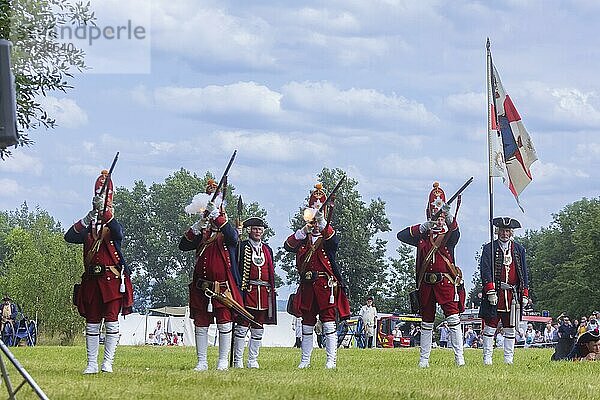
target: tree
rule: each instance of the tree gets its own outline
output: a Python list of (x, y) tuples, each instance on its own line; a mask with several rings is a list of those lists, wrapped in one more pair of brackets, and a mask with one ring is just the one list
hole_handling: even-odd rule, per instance
[(83, 321), (71, 303), (72, 297), (73, 283), (78, 282), (83, 270), (81, 248), (67, 244), (64, 240), (61, 226), (46, 212), (39, 209), (31, 212), (25, 203), (17, 212), (0, 212), (0, 251), (7, 256), (2, 258), (0, 280), (0, 287), (14, 299), (22, 308), (24, 313), (30, 318), (39, 319), (39, 329), (44, 335), (53, 336), (58, 335), (63, 344), (70, 344), (77, 333), (83, 329)]
[[(385, 288), (387, 264), (385, 254), (387, 242), (376, 235), (390, 230), (389, 221), (385, 215), (385, 203), (382, 199), (372, 200), (367, 207), (356, 187), (359, 182), (349, 177), (342, 169), (330, 169), (324, 168), (318, 177), (324, 188), (332, 190), (342, 177), (346, 177), (337, 194), (331, 223), (340, 238), (340, 246), (336, 256), (336, 260), (348, 289), (351, 307), (357, 310), (368, 295), (372, 295), (377, 299), (382, 299)], [(295, 264), (295, 255), (279, 248), (275, 259), (287, 273), (287, 283), (299, 282)], [(302, 215), (304, 207), (300, 206), (291, 223), (294, 231), (305, 224)]]
[[(181, 169), (165, 179), (165, 183), (155, 183), (148, 187), (141, 181), (135, 182), (131, 190), (124, 187), (117, 188), (114, 196), (115, 210), (117, 217), (124, 227), (123, 254), (133, 270), (134, 298), (134, 308), (143, 312), (148, 306), (158, 307), (166, 305), (179, 306), (187, 304), (188, 294), (188, 284), (191, 280), (195, 259), (193, 252), (182, 252), (177, 248), (183, 233), (200, 217), (196, 215), (187, 215), (183, 210), (197, 193), (204, 192), (207, 180), (214, 177), (207, 172), (202, 178), (184, 169)], [(228, 185), (225, 200), (227, 214), (232, 221), (238, 218), (236, 208), (238, 199), (232, 193), (235, 189), (232, 185)], [(256, 203), (243, 203), (242, 218), (253, 216), (266, 217), (266, 212)], [(265, 241), (273, 235), (272, 229), (266, 229), (264, 237)]]
[[(466, 303), (466, 307), (477, 308), (481, 305), (482, 288), (482, 284), (481, 279), (480, 272), (477, 267), (473, 275), (472, 282), (473, 287), (472, 287), (467, 296)], [(481, 251), (478, 251), (475, 256), (476, 265), (479, 266), (481, 255)]]
[(569, 205), (553, 216), (553, 221), (548, 228), (543, 228), (538, 231), (527, 231), (525, 235), (516, 239), (526, 247), (526, 258), (530, 273), (530, 295), (536, 309), (547, 309), (554, 315), (564, 312), (577, 316), (586, 315), (600, 308), (600, 290), (596, 281), (597, 268), (600, 263), (600, 232), (597, 227), (600, 223), (600, 198), (590, 199), (583, 199)]
[[(17, 101), (17, 118), (20, 146), (33, 144), (28, 134), (30, 130), (43, 126), (47, 128), (55, 128), (56, 122), (39, 101), (40, 96), (46, 96), (49, 91), (64, 91), (73, 87), (67, 81), (73, 77), (72, 72), (74, 68), (80, 71), (85, 69), (84, 52), (72, 43), (66, 44), (58, 41), (58, 28), (65, 24), (78, 25), (92, 23), (95, 19), (94, 13), (90, 10), (90, 3), (61, 0), (0, 0), (0, 38), (11, 40), (13, 45), (11, 58), (14, 75)], [(10, 154), (10, 150), (0, 149), (0, 159)]]
[(388, 268), (386, 280), (386, 289), (379, 303), (378, 310), (381, 312), (392, 312), (397, 311), (407, 313), (411, 312), (409, 297), (409, 293), (416, 288), (415, 279), (415, 264), (414, 249), (410, 246), (402, 243), (397, 249), (398, 259), (390, 259), (390, 267)]

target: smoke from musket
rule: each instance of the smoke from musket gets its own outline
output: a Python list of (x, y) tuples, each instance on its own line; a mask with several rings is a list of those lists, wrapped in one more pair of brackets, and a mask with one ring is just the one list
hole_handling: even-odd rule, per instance
[[(208, 194), (204, 192), (202, 192), (195, 195), (191, 203), (184, 208), (186, 213), (191, 214), (203, 213), (206, 209), (208, 202), (210, 202), (212, 198), (212, 194)], [(220, 192), (215, 200), (215, 204), (220, 207), (222, 199), (222, 194)]]

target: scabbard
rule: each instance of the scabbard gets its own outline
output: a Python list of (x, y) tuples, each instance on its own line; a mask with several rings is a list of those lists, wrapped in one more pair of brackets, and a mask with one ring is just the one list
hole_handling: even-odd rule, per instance
[(272, 291), (271, 293), (270, 287), (267, 292), (268, 294), (268, 319), (271, 320), (273, 316), (272, 296)]

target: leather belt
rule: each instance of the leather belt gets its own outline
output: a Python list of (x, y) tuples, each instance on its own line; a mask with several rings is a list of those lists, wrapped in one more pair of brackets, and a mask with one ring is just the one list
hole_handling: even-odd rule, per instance
[(271, 286), (269, 282), (260, 280), (254, 280), (250, 279), (248, 282), (249, 285), (262, 286), (266, 287), (270, 287)]
[(448, 279), (452, 284), (454, 284), (454, 280), (449, 274), (440, 272), (433, 272), (431, 273), (426, 273), (425, 272), (423, 281), (428, 284), (436, 284), (442, 282), (444, 277)]
[(308, 270), (310, 271), (305, 271), (301, 276), (301, 280), (304, 282), (313, 282), (317, 280), (318, 278), (323, 277), (329, 279), (330, 276), (327, 273), (323, 272), (312, 271)]
[(516, 286), (511, 285), (505, 282), (500, 282), (500, 289), (505, 290), (510, 290), (514, 292), (516, 292)]
[(89, 265), (86, 269), (87, 274), (93, 276), (99, 276), (104, 275), (105, 272), (109, 271), (113, 273), (116, 277), (117, 278), (119, 278), (121, 273), (121, 267), (112, 265), (106, 266), (99, 264), (91, 264), (93, 265)]
[(221, 288), (226, 289), (229, 287), (227, 282), (211, 281), (200, 278), (198, 278), (196, 284), (196, 288), (204, 292), (207, 288), (214, 292), (218, 292), (220, 293), (221, 292), (217, 290), (217, 288)]

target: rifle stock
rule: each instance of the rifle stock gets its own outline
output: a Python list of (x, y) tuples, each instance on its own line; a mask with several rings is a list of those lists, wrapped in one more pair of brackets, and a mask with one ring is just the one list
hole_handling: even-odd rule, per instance
[(236, 312), (240, 316), (247, 321), (253, 325), (258, 328), (263, 328), (262, 324), (255, 321), (253, 315), (246, 310), (245, 308), (232, 298), (230, 292), (224, 293), (226, 294), (218, 293), (206, 287), (205, 291), (206, 295), (218, 301), (226, 307)]

